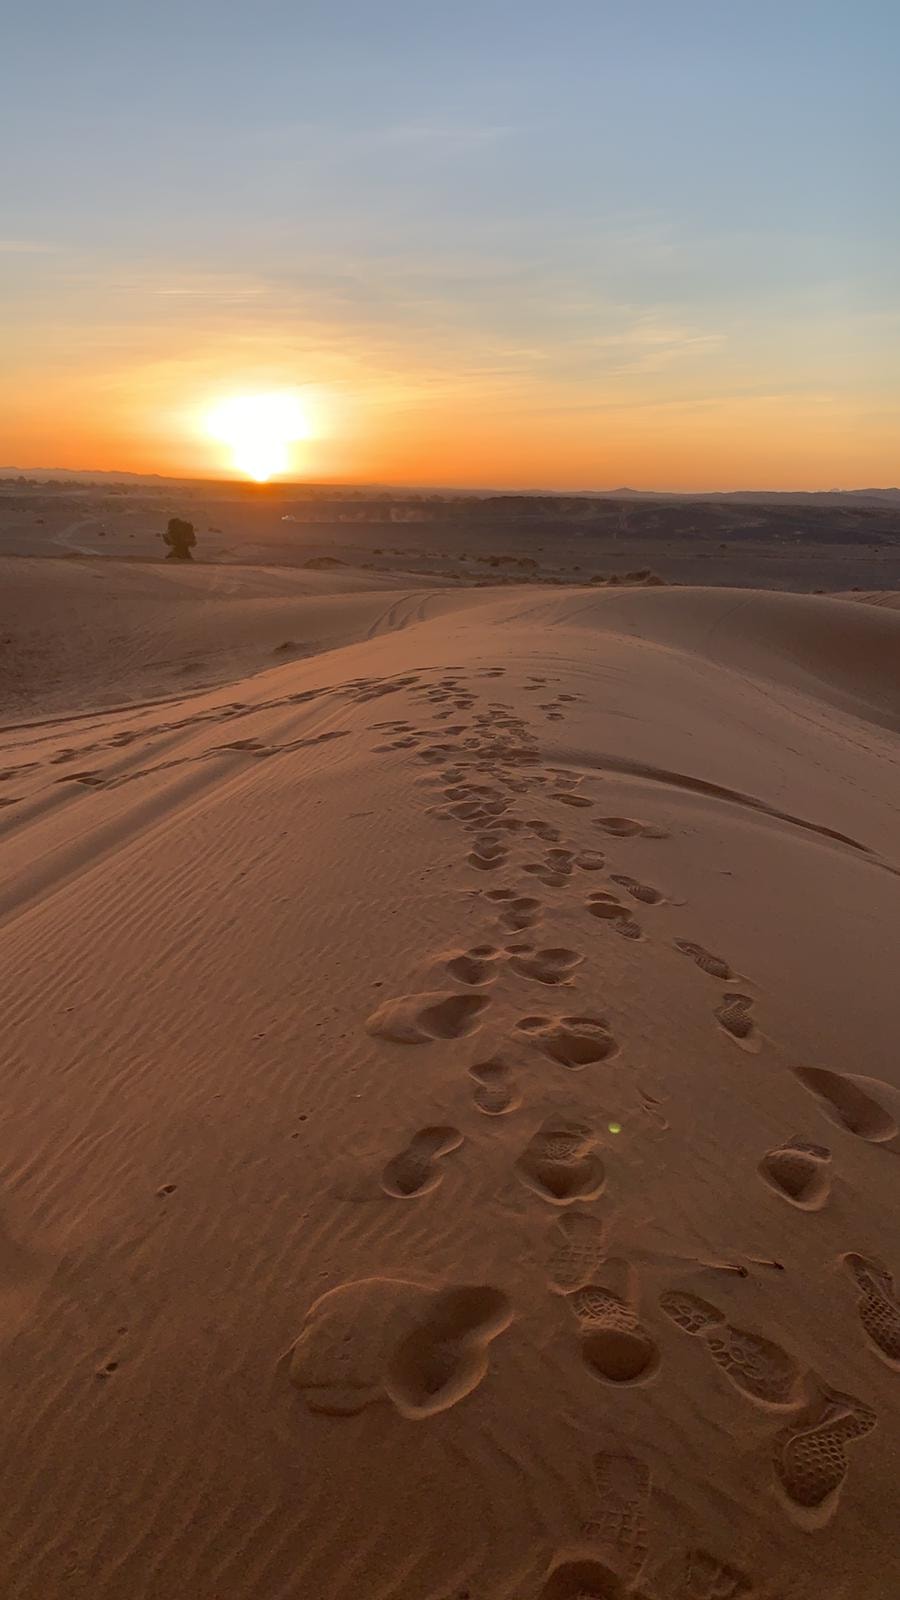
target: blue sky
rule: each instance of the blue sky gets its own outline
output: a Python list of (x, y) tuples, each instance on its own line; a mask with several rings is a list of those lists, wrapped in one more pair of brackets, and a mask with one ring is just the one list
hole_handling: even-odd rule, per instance
[[(152, 448), (179, 455), (174, 403), (164, 426), (152, 411), (159, 384), (181, 383), (187, 407), (231, 382), (314, 384), (334, 414), (332, 461), (394, 442), (418, 412), (423, 454), (457, 408), (463, 435), (468, 407), (496, 429), (503, 476), (516, 476), (510, 420), (520, 414), (523, 467), (531, 458), (535, 418), (596, 417), (606, 440), (634, 408), (674, 412), (777, 396), (802, 411), (797, 460), (810, 475), (810, 426), (819, 427), (818, 453), (833, 454), (823, 405), (859, 434), (853, 462), (889, 469), (883, 452), (898, 416), (900, 63), (900, 8), (894, 3), (745, 3), (660, 0), (460, 3), (442, 8), (389, 0), (301, 4), (145, 6), (137, 17), (112, 4), (38, 4), (5, 21), (2, 138), (12, 158), (1, 181), (0, 275), (5, 309), (0, 399), (32, 392), (70, 404), (79, 382), (96, 428), (115, 401), (128, 425), (106, 441), (132, 452), (141, 427)], [(581, 420), (576, 477), (613, 468), (615, 451), (594, 458)], [(50, 465), (60, 455), (52, 435), (33, 457)], [(757, 440), (766, 420), (755, 413), (748, 433)], [(788, 466), (769, 449), (772, 471)]]

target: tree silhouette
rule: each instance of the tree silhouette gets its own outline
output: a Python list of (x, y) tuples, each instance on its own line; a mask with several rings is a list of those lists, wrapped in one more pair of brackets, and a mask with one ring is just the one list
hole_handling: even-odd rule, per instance
[(191, 550), (196, 544), (196, 536), (193, 523), (177, 517), (172, 517), (168, 523), (167, 530), (163, 535), (164, 542), (170, 547), (165, 559), (192, 560)]

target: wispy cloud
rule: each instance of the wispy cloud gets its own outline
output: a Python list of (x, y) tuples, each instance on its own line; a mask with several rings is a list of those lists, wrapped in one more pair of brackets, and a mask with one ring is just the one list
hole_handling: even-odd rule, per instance
[(16, 238), (0, 239), (0, 255), (57, 254), (59, 249), (58, 245), (45, 241)]

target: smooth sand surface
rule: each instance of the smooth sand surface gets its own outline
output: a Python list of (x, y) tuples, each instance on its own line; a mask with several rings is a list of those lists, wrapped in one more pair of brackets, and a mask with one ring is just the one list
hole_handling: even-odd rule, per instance
[[(209, 576), (137, 568), (129, 598), (113, 565), (43, 562), (49, 605), (77, 616), (82, 644), (60, 657), (35, 622), (30, 671), (5, 709), (0, 775), (3, 1107), (0, 1296), (6, 1462), (0, 1524), (10, 1600), (651, 1600), (886, 1600), (896, 1589), (900, 1384), (898, 953), (900, 926), (900, 615), (888, 605), (738, 590), (425, 590), (306, 574), (220, 573), (200, 609), (183, 598)], [(174, 689), (191, 647), (228, 686)], [(271, 655), (292, 638), (309, 659)]]

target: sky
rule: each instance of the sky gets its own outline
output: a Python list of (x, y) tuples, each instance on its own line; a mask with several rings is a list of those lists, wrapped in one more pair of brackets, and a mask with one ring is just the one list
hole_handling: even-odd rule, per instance
[(900, 7), (895, 0), (471, 0), (438, 6), (426, 0), (204, 0), (123, 7), (120, 0), (30, 0), (4, 16), (0, 184), (0, 464), (219, 476), (234, 469), (230, 449), (205, 426), (211, 408), (236, 398), (271, 393), (299, 396), (311, 436), (294, 447), (290, 477), (494, 487), (828, 488), (900, 482)]

